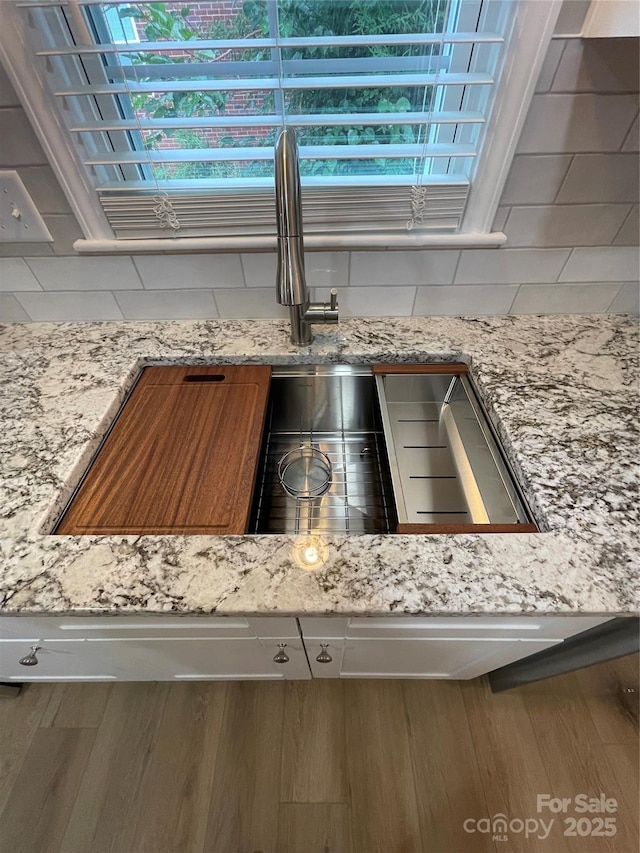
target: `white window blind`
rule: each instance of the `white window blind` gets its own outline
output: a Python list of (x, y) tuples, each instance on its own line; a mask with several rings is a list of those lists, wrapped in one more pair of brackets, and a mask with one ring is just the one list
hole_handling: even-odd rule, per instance
[(300, 148), (305, 232), (320, 233), (419, 231), (446, 233), (458, 230), (485, 145), (485, 133), (513, 19), (514, 0), (192, 0), (125, 3), (107, 0), (14, 0), (25, 21), (25, 31), (53, 101), (117, 239), (275, 234), (273, 145), (284, 124), (296, 128)]

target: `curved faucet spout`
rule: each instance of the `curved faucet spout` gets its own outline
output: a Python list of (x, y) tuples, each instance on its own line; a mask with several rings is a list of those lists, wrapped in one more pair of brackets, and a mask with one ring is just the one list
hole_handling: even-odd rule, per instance
[(280, 134), (275, 147), (275, 181), (278, 246), (278, 263), (276, 283), (276, 294), (278, 303), (289, 307), (291, 320), (291, 340), (295, 345), (308, 344), (312, 341), (311, 323), (338, 323), (337, 295), (333, 290), (330, 303), (310, 303), (305, 274), (299, 157), (296, 135), (293, 128), (285, 127)]

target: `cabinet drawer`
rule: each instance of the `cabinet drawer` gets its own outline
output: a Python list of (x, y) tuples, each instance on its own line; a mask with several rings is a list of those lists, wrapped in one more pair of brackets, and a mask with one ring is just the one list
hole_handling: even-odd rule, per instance
[(166, 616), (122, 616), (106, 617), (96, 616), (46, 617), (0, 617), (0, 639), (28, 639), (32, 640), (102, 638), (106, 639), (143, 637), (224, 638), (232, 639), (262, 637), (294, 638), (299, 636), (296, 619), (292, 617), (265, 617), (179, 616), (167, 614)]

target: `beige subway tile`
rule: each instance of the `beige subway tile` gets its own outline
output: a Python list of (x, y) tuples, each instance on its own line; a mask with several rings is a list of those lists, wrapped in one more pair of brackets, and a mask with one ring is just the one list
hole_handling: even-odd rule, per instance
[(640, 314), (640, 282), (628, 282), (623, 284), (618, 294), (614, 299), (609, 308), (609, 313), (620, 313), (636, 315)]
[(0, 259), (0, 292), (31, 291), (40, 291), (41, 287), (37, 279), (23, 258), (8, 258), (4, 259)]
[(279, 318), (286, 319), (289, 315), (288, 308), (280, 305), (276, 300), (275, 286), (269, 288), (215, 289), (215, 297), (220, 317), (239, 319)]
[(517, 149), (517, 154), (617, 151), (625, 139), (637, 112), (637, 98), (634, 94), (612, 95), (582, 94), (538, 94), (533, 97)]
[(615, 247), (606, 246), (600, 247), (578, 248), (574, 249), (558, 280), (565, 282), (626, 282), (640, 279), (640, 262), (638, 249), (634, 247)]
[(277, 252), (261, 252), (241, 253), (241, 260), (246, 286), (250, 288), (259, 287), (275, 287), (275, 283), (277, 271)]
[(531, 204), (550, 204), (554, 202), (559, 189), (571, 163), (572, 155), (519, 155), (514, 158), (500, 203), (504, 205)]
[(611, 243), (630, 210), (629, 205), (614, 205), (595, 204), (591, 205), (558, 205), (519, 207), (512, 207), (508, 222), (507, 235), (507, 245), (511, 247), (526, 247), (530, 246), (561, 247), (607, 245)]
[(470, 249), (462, 251), (455, 281), (456, 284), (517, 284), (531, 280), (555, 282), (570, 253), (568, 249)]
[(568, 284), (525, 284), (521, 285), (510, 312), (512, 315), (523, 314), (562, 314), (605, 313), (620, 289), (620, 283)]
[(636, 118), (628, 133), (626, 138), (622, 146), (621, 151), (626, 152), (640, 152), (640, 122), (639, 124), (640, 115), (635, 117)]
[(61, 256), (77, 256), (73, 246), (76, 240), (83, 239), (84, 236), (73, 214), (55, 214), (43, 216), (43, 218), (54, 240), (52, 245), (54, 254)]
[(459, 256), (459, 250), (420, 250), (414, 251), (404, 250), (402, 251), (356, 251), (351, 253), (350, 285), (359, 287), (420, 284), (448, 284), (452, 282)]
[(535, 89), (536, 93), (543, 93), (549, 90), (553, 81), (566, 41), (561, 39), (552, 39), (549, 44), (543, 65)]
[(640, 41), (636, 38), (617, 38), (613, 39), (574, 39), (568, 40), (553, 81), (551, 91), (572, 92), (618, 93), (639, 91)]
[(459, 285), (418, 287), (413, 315), (445, 315), (462, 316), (501, 315), (508, 314), (518, 289), (518, 285), (495, 285), (480, 284), (476, 285)]
[(21, 166), (47, 164), (47, 160), (23, 109), (19, 108), (4, 108), (0, 110), (0, 167), (6, 167), (14, 169)]
[(0, 242), (0, 257), (10, 257), (14, 258), (19, 257), (51, 256), (54, 254), (53, 249), (53, 244), (48, 242)]
[(4, 293), (0, 292), (0, 323), (29, 322), (31, 318), (17, 300), (14, 294), (10, 293)]
[(143, 289), (130, 257), (76, 257), (34, 258), (25, 259), (44, 290), (55, 291), (106, 291), (116, 287), (120, 290), (129, 289)]
[[(391, 285), (387, 287), (347, 287), (339, 292), (339, 309), (341, 317), (392, 316), (409, 316), (412, 312), (416, 291), (415, 287)], [(316, 298), (320, 301), (328, 301), (330, 288), (316, 288)]]
[(244, 278), (239, 254), (234, 253), (155, 255), (136, 255), (133, 260), (146, 289), (191, 289), (219, 287), (244, 287)]
[(139, 291), (115, 291), (114, 295), (126, 320), (172, 320), (213, 319), (218, 317), (216, 305), (211, 290), (191, 290), (183, 289), (172, 291), (163, 289), (154, 291), (143, 290)]
[[(0, 107), (20, 106), (20, 101), (8, 77), (1, 64), (0, 65)], [(2, 117), (0, 116), (0, 122)]]
[(19, 175), (36, 206), (41, 214), (66, 214), (71, 213), (71, 209), (54, 173), (50, 166), (27, 166), (19, 169)]
[(122, 320), (123, 316), (111, 292), (83, 291), (55, 292), (21, 293), (17, 294), (17, 299), (34, 321), (73, 322), (113, 320)]
[(639, 205), (635, 205), (624, 222), (614, 240), (612, 245), (619, 246), (633, 246), (638, 247), (640, 244), (640, 228)]
[(637, 155), (632, 153), (608, 153), (606, 154), (576, 154), (566, 176), (556, 200), (556, 204), (567, 204), (605, 202), (613, 203), (638, 202), (640, 193), (639, 180), (640, 180), (639, 159)]

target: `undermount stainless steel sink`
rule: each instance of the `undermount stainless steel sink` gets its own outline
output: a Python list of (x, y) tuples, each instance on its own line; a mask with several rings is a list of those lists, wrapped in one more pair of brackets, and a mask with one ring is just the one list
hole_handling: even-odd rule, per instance
[[(467, 375), (444, 372), (411, 374), (377, 372), (370, 365), (274, 366), (261, 461), (256, 483), (250, 533), (297, 533), (301, 534), (423, 532), (456, 532), (478, 524), (488, 531), (497, 525), (525, 530), (533, 527), (526, 505)], [(296, 493), (282, 484), (283, 469), (296, 452), (314, 464), (326, 459), (330, 476), (325, 487), (320, 476), (320, 492)]]

